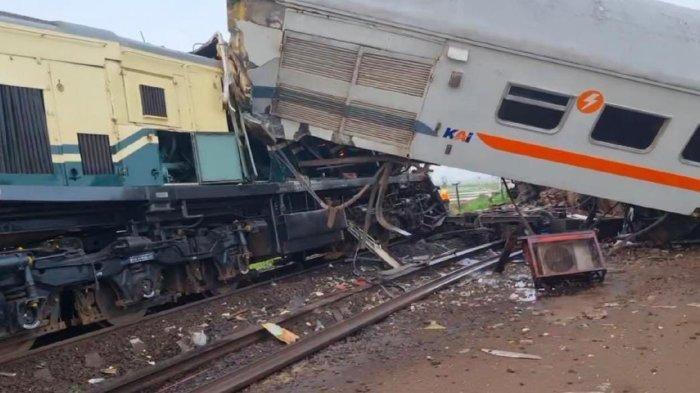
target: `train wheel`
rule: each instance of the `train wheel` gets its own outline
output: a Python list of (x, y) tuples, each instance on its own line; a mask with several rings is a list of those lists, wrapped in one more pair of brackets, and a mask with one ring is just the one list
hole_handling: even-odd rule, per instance
[(123, 308), (117, 305), (117, 295), (112, 289), (106, 286), (101, 286), (95, 297), (96, 303), (101, 313), (110, 324), (114, 326), (124, 326), (136, 322), (142, 318), (143, 318), (147, 311), (147, 308), (143, 307), (135, 306)]
[(207, 291), (212, 296), (216, 296), (230, 293), (237, 289), (240, 283), (240, 276), (234, 276), (226, 282), (219, 281), (219, 273), (213, 263), (203, 265), (203, 275)]

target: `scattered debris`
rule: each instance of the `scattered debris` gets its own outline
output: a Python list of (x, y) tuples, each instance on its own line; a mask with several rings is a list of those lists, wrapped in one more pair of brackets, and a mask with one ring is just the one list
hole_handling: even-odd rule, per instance
[(105, 378), (91, 378), (93, 379), (89, 379), (88, 382), (90, 384), (97, 384), (101, 383), (105, 381)]
[(129, 340), (129, 341), (132, 347), (132, 349), (136, 352), (144, 352), (146, 351), (146, 347), (144, 342), (139, 338), (133, 338)]
[(206, 345), (207, 344), (208, 338), (206, 334), (202, 331), (197, 331), (192, 333), (191, 332), (191, 337), (192, 343), (196, 346), (201, 347)]
[(101, 373), (108, 375), (117, 375), (118, 373), (118, 372), (117, 368), (113, 366), (110, 366), (106, 368), (101, 370), (100, 369)]
[(481, 349), (481, 351), (495, 356), (513, 358), (522, 359), (539, 360), (543, 359), (540, 356), (522, 353), (506, 351), (494, 349)]
[(457, 352), (460, 354), (464, 354), (469, 353), (471, 349), (470, 348), (467, 348), (463, 349)]
[(446, 328), (435, 321), (433, 320), (431, 320), (429, 324), (423, 329), (426, 330), (445, 330)]
[(600, 309), (589, 309), (582, 312), (585, 318), (592, 320), (600, 320), (605, 318), (608, 316), (608, 312), (606, 310)]
[(537, 299), (536, 292), (534, 288), (516, 288), (515, 292), (510, 295), (508, 299), (519, 302), (535, 302)]
[(5, 377), (16, 377), (17, 375), (17, 373), (4, 372), (0, 372), (0, 376)]
[(690, 303), (688, 304), (687, 305), (687, 306), (700, 308), (700, 303)]
[(299, 339), (299, 336), (288, 330), (283, 328), (277, 324), (271, 323), (265, 323), (261, 325), (265, 329), (279, 340), (287, 344), (291, 344), (295, 342)]
[(182, 353), (190, 351), (194, 349), (184, 338), (179, 340), (176, 343), (180, 349)]

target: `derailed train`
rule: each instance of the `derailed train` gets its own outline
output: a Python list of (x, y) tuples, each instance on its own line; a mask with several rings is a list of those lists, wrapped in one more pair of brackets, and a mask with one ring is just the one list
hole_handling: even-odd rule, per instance
[(242, 59), (244, 78), (251, 80), (254, 113), (282, 118), (279, 132), (294, 136), (302, 127), (308, 135), (411, 159), (475, 171), (688, 216), (700, 217), (700, 119), (695, 108), (700, 104), (700, 80), (695, 65), (700, 54), (700, 11), (656, 0), (557, 0), (491, 0), (487, 1), (419, 0), (229, 0), (229, 20), (234, 51)]
[(107, 31), (61, 22), (53, 22), (0, 13), (0, 252), (0, 346), (6, 351), (24, 349), (38, 336), (66, 328), (106, 320), (116, 325), (142, 316), (149, 307), (173, 301), (184, 295), (217, 291), (233, 287), (248, 272), (250, 263), (275, 257), (300, 260), (309, 253), (336, 250), (343, 245), (347, 223), (376, 210), (385, 226), (397, 225), (412, 232), (431, 231), (447, 214), (424, 168), (409, 161), (377, 156), (361, 149), (345, 147), (308, 136), (282, 142), (257, 126), (256, 119), (243, 112), (234, 98), (241, 90), (231, 77), (235, 63), (228, 58), (225, 43), (217, 36), (195, 54), (180, 53), (122, 38)]

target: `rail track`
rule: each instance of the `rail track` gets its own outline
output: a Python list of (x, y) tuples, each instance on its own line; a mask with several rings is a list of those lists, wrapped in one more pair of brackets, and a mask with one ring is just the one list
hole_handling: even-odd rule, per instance
[[(376, 322), (416, 301), (469, 275), (498, 263), (499, 258), (490, 258), (484, 260), (476, 261), (447, 275), (420, 286), (367, 311), (361, 312), (296, 343), (251, 364), (238, 369), (209, 385), (199, 388), (197, 392), (222, 391), (234, 391), (242, 388), (368, 325)], [(105, 382), (94, 390), (98, 392), (136, 392), (155, 387), (182, 376), (235, 352), (269, 338), (269, 334), (261, 326), (252, 326), (198, 349), (178, 355), (151, 367)], [(271, 321), (281, 325), (288, 325), (299, 321), (316, 310), (344, 300), (354, 295), (376, 288), (378, 284), (370, 284), (335, 294)], [(395, 280), (421, 270), (480, 253), (501, 245), (501, 240), (481, 245), (442, 256), (419, 266), (414, 266), (385, 279), (384, 282)], [(183, 379), (188, 380), (198, 374), (190, 374)]]
[[(336, 261), (325, 261), (323, 262), (317, 262), (309, 267), (298, 271), (299, 264), (290, 263), (262, 273), (259, 280), (243, 287), (237, 288), (229, 292), (223, 293), (169, 308), (149, 314), (140, 319), (127, 323), (116, 326), (111, 326), (100, 328), (89, 332), (53, 342), (23, 352), (17, 353), (4, 354), (0, 355), (0, 365), (37, 355), (41, 353), (75, 344), (84, 341), (101, 337), (119, 330), (125, 329), (141, 323), (160, 318), (220, 300), (220, 299), (249, 292), (266, 285), (288, 279), (303, 275), (322, 268)], [(291, 270), (297, 270), (290, 273)]]

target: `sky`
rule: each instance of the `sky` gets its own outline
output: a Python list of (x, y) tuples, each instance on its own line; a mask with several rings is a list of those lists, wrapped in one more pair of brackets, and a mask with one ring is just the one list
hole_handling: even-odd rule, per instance
[[(191, 51), (196, 43), (206, 42), (216, 31), (227, 34), (226, 0), (42, 0), (0, 0), (0, 10), (48, 20), (61, 20), (109, 30), (121, 36), (142, 41), (141, 33), (148, 43), (184, 51)], [(457, 169), (440, 167), (435, 169), (434, 179), (439, 185), (444, 181), (451, 183), (462, 181), (487, 180), (488, 176), (473, 173)], [(667, 2), (698, 9), (700, 9), (700, 0), (664, 0)]]

